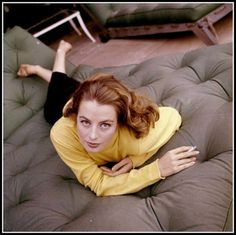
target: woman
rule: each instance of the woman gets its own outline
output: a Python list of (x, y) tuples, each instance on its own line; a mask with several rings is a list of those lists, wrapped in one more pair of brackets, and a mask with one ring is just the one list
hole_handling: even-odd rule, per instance
[[(169, 151), (160, 158), (151, 163), (139, 168), (145, 162), (165, 144), (179, 128), (181, 124), (181, 118), (178, 112), (174, 108), (168, 107), (159, 107), (154, 103), (130, 90), (111, 75), (102, 73), (93, 75), (92, 77), (80, 84), (65, 75), (65, 56), (71, 45), (63, 41), (59, 45), (56, 55), (53, 71), (45, 70), (41, 67), (37, 67), (30, 65), (22, 65), (18, 73), (21, 76), (27, 76), (33, 73), (37, 74), (49, 82), (48, 98), (45, 105), (45, 117), (51, 117), (50, 106), (56, 106), (59, 111), (58, 117), (53, 117), (56, 122), (53, 126), (50, 133), (51, 140), (58, 154), (74, 173), (81, 184), (89, 188), (99, 196), (118, 195), (133, 193), (138, 191), (158, 181), (183, 170), (191, 166), (195, 163), (198, 151), (192, 150), (192, 146), (182, 146)], [(60, 118), (60, 113), (64, 105), (63, 114)], [(113, 163), (112, 167), (107, 166), (108, 163)], [(74, 91), (73, 95), (69, 98), (71, 91)], [(58, 105), (56, 97), (61, 100)], [(64, 85), (67, 84), (67, 86), (62, 87), (61, 80)]]

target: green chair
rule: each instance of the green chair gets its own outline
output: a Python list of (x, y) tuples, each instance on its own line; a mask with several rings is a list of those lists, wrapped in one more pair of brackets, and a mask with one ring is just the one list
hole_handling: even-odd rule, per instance
[(99, 35), (102, 42), (106, 42), (111, 38), (116, 38), (164, 33), (191, 31), (202, 40), (205, 44), (210, 45), (217, 44), (218, 40), (216, 31), (214, 28), (213, 24), (218, 21), (232, 11), (232, 4), (208, 4), (204, 3), (200, 4), (196, 3), (178, 3), (174, 4), (162, 3), (157, 3), (151, 4), (147, 3), (115, 4), (111, 3), (101, 4), (92, 4), (82, 4), (82, 6), (88, 14), (89, 14), (99, 27), (101, 31)]

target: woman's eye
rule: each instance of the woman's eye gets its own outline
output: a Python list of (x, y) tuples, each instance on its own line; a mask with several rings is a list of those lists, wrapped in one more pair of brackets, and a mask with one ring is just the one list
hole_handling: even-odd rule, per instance
[(107, 123), (102, 123), (101, 126), (102, 129), (106, 129), (110, 127), (111, 125)]
[(90, 124), (88, 121), (84, 120), (81, 121), (81, 122), (83, 126), (88, 127)]

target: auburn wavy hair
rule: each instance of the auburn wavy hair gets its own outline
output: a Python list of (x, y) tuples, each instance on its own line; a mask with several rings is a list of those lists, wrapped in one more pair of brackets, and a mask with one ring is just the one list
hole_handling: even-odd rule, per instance
[(72, 95), (70, 102), (64, 107), (63, 112), (64, 117), (68, 117), (74, 114), (77, 116), (80, 104), (82, 100), (96, 100), (100, 104), (108, 105), (112, 105), (115, 109), (117, 113), (118, 123), (120, 125), (126, 127), (133, 132), (136, 138), (140, 138), (147, 135), (151, 126), (154, 127), (155, 122), (159, 119), (158, 105), (151, 101), (147, 98), (139, 95), (125, 86), (112, 75), (103, 73), (98, 73), (83, 82), (79, 86)]

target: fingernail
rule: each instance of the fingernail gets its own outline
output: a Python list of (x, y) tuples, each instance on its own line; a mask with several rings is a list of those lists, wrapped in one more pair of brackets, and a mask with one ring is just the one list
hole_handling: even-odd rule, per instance
[(196, 146), (193, 146), (187, 151), (190, 152), (196, 149)]

